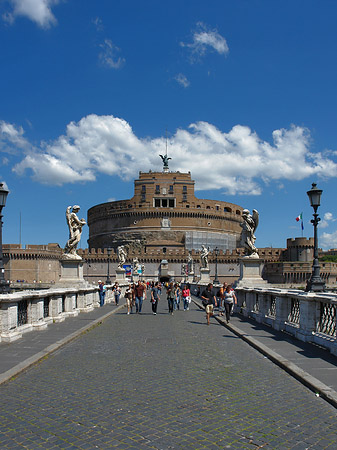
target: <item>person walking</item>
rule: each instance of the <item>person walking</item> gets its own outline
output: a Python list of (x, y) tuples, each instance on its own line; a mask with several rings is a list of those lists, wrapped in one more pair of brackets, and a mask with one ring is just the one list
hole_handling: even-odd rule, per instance
[(168, 285), (167, 290), (167, 297), (169, 313), (172, 315), (173, 315), (174, 302), (175, 296), (175, 292), (173, 283), (172, 282)]
[(101, 280), (98, 281), (99, 293), (100, 307), (102, 307), (103, 306), (105, 302), (106, 286)]
[(143, 299), (145, 289), (143, 284), (139, 279), (135, 287), (135, 297), (136, 313), (142, 314), (141, 313), (142, 309)]
[(226, 315), (226, 321), (228, 324), (230, 320), (230, 316), (233, 309), (234, 304), (238, 303), (237, 302), (237, 301), (234, 290), (232, 289), (230, 285), (229, 284), (226, 288), (224, 295), (224, 304)]
[(214, 308), (216, 301), (215, 295), (213, 291), (213, 287), (212, 283), (209, 283), (207, 287), (201, 294), (202, 302), (205, 307), (206, 311), (206, 315), (207, 325), (210, 325), (210, 318), (213, 314)]
[(174, 310), (179, 310), (180, 306), (180, 297), (181, 291), (179, 286), (177, 282), (174, 287), (175, 296), (174, 305)]
[(157, 281), (154, 286), (151, 290), (151, 300), (153, 316), (157, 314), (157, 310), (158, 302), (160, 298), (159, 295), (159, 291), (158, 287), (159, 283)]
[(190, 289), (186, 286), (188, 285), (184, 285), (183, 287), (182, 294), (183, 303), (184, 307), (184, 311), (189, 310), (189, 302), (191, 298), (191, 296)]
[(121, 288), (120, 288), (118, 283), (116, 282), (113, 289), (115, 299), (115, 303), (117, 307), (118, 306), (121, 293)]
[(129, 316), (130, 312), (132, 315), (133, 299), (133, 291), (131, 283), (127, 289), (126, 288), (125, 295), (127, 309), (127, 313)]
[(218, 297), (219, 315), (221, 316), (225, 315), (223, 314), (225, 310), (224, 305), (224, 297), (225, 291), (228, 285), (226, 282), (224, 282), (222, 287), (219, 290)]

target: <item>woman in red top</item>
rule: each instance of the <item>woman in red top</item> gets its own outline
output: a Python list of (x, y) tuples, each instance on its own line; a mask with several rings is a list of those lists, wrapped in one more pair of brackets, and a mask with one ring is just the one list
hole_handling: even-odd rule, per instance
[(189, 310), (189, 303), (191, 298), (190, 289), (189, 290), (185, 284), (182, 291), (182, 295), (184, 306), (184, 311)]

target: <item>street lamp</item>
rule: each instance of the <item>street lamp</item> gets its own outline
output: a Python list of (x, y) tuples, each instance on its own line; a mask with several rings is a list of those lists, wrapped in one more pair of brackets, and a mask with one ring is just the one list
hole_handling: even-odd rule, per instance
[(109, 247), (107, 249), (108, 259), (107, 274), (106, 285), (110, 285), (111, 284), (109, 268), (110, 258), (111, 253), (112, 249), (113, 248)]
[(314, 217), (311, 221), (314, 227), (314, 256), (312, 268), (312, 273), (311, 277), (307, 282), (306, 291), (320, 292), (325, 290), (325, 284), (320, 276), (320, 268), (318, 260), (318, 245), (317, 230), (317, 226), (320, 220), (317, 213), (317, 210), (320, 205), (320, 201), (321, 197), (323, 191), (317, 188), (316, 183), (312, 183), (312, 188), (307, 193), (310, 203), (314, 210)]
[(8, 284), (5, 279), (4, 274), (3, 256), (2, 247), (2, 228), (3, 224), (2, 219), (2, 210), (6, 203), (7, 196), (9, 192), (6, 188), (5, 188), (3, 183), (0, 183), (0, 293), (4, 294), (9, 292), (9, 288)]
[(215, 273), (214, 284), (218, 284), (219, 283), (218, 276), (218, 269), (217, 271), (218, 265), (218, 256), (220, 251), (217, 246), (214, 250), (215, 258)]

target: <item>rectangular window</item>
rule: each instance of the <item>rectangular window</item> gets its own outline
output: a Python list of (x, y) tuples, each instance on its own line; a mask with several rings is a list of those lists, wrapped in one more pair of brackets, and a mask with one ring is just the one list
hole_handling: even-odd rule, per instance
[(142, 194), (141, 199), (142, 202), (145, 202), (146, 200), (146, 195), (144, 194)]
[(175, 207), (175, 200), (173, 199), (169, 199), (169, 207), (171, 208)]
[(142, 193), (145, 193), (146, 191), (146, 186), (144, 185), (142, 185)]
[(162, 199), (162, 207), (167, 207), (168, 205), (168, 200), (166, 199)]
[(154, 199), (154, 206), (156, 207), (160, 207), (160, 199)]
[(156, 193), (160, 193), (160, 185), (156, 185), (155, 192)]
[(183, 194), (183, 202), (186, 202), (187, 200), (187, 194)]
[(187, 193), (187, 186), (184, 185), (183, 188), (183, 193)]
[(170, 185), (169, 188), (169, 193), (173, 193), (173, 185)]

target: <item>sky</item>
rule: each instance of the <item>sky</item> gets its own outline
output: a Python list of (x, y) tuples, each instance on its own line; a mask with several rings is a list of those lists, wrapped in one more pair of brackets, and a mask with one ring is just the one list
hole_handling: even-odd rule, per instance
[[(302, 230), (295, 218), (303, 212), (304, 237), (313, 237), (312, 210), (306, 193), (314, 181), (323, 192), (320, 209), (319, 246), (325, 249), (337, 248), (336, 176), (337, 172), (337, 3), (333, 0), (173, 0), (169, 1), (147, 0), (0, 0), (1, 89), (0, 106), (0, 178), (10, 191), (3, 213), (3, 243), (42, 244), (56, 242), (64, 246), (69, 236), (64, 213), (68, 205), (81, 206), (78, 216), (86, 218), (89, 207), (103, 202), (132, 198), (134, 181), (140, 171), (162, 170), (160, 155), (168, 149), (171, 170), (191, 171), (198, 198), (228, 201), (260, 213), (260, 221), (256, 234), (258, 247), (286, 247), (287, 238), (302, 237)], [(80, 247), (87, 248), (88, 227), (84, 227)]]

